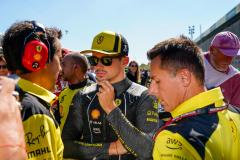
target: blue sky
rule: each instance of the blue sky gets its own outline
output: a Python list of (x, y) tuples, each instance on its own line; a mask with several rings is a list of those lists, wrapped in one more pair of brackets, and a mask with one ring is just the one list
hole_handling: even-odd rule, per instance
[[(62, 39), (62, 46), (74, 50), (79, 50), (90, 49), (93, 37), (98, 33), (104, 30), (110, 30), (118, 32), (125, 36), (128, 41), (130, 50), (129, 54), (130, 58), (142, 63), (147, 63), (146, 52), (157, 43), (165, 39), (178, 36), (181, 34), (188, 36), (188, 26), (195, 25), (195, 31), (194, 38), (198, 37), (200, 32), (200, 24), (202, 32), (206, 30), (218, 20), (222, 17), (239, 3), (239, 0), (43, 0), (39, 1), (33, 0), (1, 0), (0, 5), (0, 32), (4, 32), (13, 22), (24, 20), (36, 20), (42, 23), (46, 26), (57, 27), (63, 30), (64, 35)], [(69, 32), (66, 34), (65, 30)]]

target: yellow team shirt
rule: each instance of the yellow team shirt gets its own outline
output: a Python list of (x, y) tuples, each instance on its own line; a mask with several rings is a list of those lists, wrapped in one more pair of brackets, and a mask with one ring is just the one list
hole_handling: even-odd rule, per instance
[[(229, 159), (240, 159), (240, 117), (239, 113), (235, 113), (227, 109), (217, 112), (215, 115), (211, 114), (207, 114), (199, 116), (183, 119), (177, 122), (170, 125), (164, 129), (157, 135), (153, 151), (153, 156), (154, 160), (162, 160), (179, 159), (183, 160), (204, 159), (208, 160)], [(216, 107), (220, 107), (224, 105), (223, 96), (219, 87), (211, 90), (201, 93), (193, 97), (179, 105), (175, 110), (171, 112), (172, 117), (174, 118), (180, 115), (208, 106), (212, 104)]]
[(63, 128), (69, 112), (69, 107), (71, 104), (72, 100), (74, 96), (78, 91), (82, 89), (82, 88), (73, 89), (73, 90), (68, 87), (66, 88), (60, 93), (59, 98), (59, 110), (61, 119), (60, 122), (61, 120), (60, 128), (62, 133)]
[(49, 108), (56, 98), (56, 96), (47, 90), (31, 82), (24, 79), (20, 79), (17, 85), (20, 89), (20, 98), (21, 104), (23, 108), (21, 112), (23, 121), (23, 125), (25, 134), (25, 138), (27, 155), (29, 160), (59, 160), (63, 159), (63, 151), (64, 147), (61, 138), (60, 129), (56, 121), (51, 113), (50, 114)]

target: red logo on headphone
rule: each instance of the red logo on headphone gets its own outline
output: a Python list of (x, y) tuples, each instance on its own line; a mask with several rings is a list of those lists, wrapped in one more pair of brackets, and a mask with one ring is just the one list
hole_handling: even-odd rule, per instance
[(22, 59), (22, 63), (25, 68), (30, 71), (36, 71), (44, 67), (48, 59), (48, 49), (46, 45), (42, 42), (37, 40), (35, 40), (28, 42), (25, 46), (25, 47)]
[(38, 45), (37, 47), (36, 45), (36, 50), (37, 52), (41, 52), (42, 48), (42, 46)]

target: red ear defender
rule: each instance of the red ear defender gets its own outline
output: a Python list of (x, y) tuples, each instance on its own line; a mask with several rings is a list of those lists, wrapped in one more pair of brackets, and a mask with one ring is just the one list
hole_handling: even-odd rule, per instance
[(48, 49), (46, 45), (42, 42), (37, 40), (33, 40), (27, 43), (26, 43), (23, 54), (22, 61), (22, 65), (28, 70), (33, 72), (45, 67), (46, 63), (48, 59)]

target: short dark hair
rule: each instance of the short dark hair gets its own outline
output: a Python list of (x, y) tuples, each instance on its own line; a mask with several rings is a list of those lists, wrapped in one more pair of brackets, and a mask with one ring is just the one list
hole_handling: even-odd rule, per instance
[[(21, 62), (22, 58), (24, 43), (25, 38), (34, 30), (33, 21), (21, 21), (13, 24), (8, 28), (3, 37), (2, 44), (4, 56), (6, 60), (8, 69), (11, 71), (15, 72), (16, 70), (20, 70), (24, 72), (27, 72), (25, 68), (23, 66)], [(56, 53), (56, 49), (58, 49), (56, 43), (57, 39), (60, 39), (62, 35), (61, 30), (60, 30), (56, 28), (44, 28), (46, 29), (47, 41), (45, 39), (41, 39), (41, 37), (40, 36), (40, 40), (48, 46), (50, 47), (50, 51), (49, 56), (50, 56), (50, 60), (51, 62), (53, 58), (55, 53)]]
[(68, 56), (71, 57), (72, 61), (76, 64), (79, 65), (83, 73), (86, 74), (86, 73), (89, 68), (89, 63), (87, 57), (83, 55), (78, 52), (71, 52), (65, 56), (68, 57)]
[(171, 71), (172, 71), (175, 75), (178, 70), (186, 68), (187, 69), (194, 74), (196, 78), (200, 83), (202, 86), (204, 83), (204, 67), (202, 53), (201, 49), (192, 41), (188, 38), (182, 35), (180, 37), (176, 38), (172, 38), (161, 42), (156, 45), (151, 49), (148, 51), (147, 56), (149, 60), (151, 60), (158, 56), (160, 57), (161, 62), (160, 67), (164, 69), (167, 69)]

